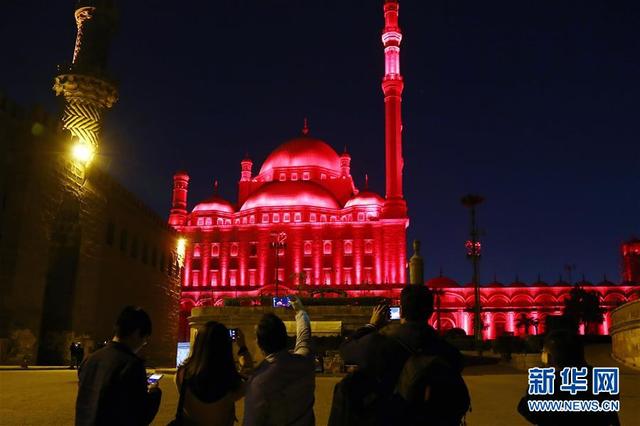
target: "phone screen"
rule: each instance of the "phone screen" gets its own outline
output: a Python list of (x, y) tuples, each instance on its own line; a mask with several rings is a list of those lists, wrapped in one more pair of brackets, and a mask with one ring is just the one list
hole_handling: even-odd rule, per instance
[(290, 301), (288, 297), (273, 297), (273, 307), (289, 307), (290, 305)]
[(389, 308), (390, 312), (390, 319), (393, 320), (399, 320), (400, 318), (400, 307), (398, 306), (392, 306)]
[(229, 332), (230, 337), (234, 342), (237, 338), (238, 334), (238, 329), (236, 328), (232, 328), (228, 330), (230, 331)]
[(151, 374), (147, 379), (148, 384), (153, 384), (158, 383), (158, 382), (163, 376), (163, 374)]

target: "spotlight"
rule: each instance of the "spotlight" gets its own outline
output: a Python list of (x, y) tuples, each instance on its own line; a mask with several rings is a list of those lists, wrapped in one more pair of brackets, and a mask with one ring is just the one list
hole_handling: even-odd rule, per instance
[(74, 143), (71, 151), (73, 159), (82, 164), (87, 165), (93, 158), (95, 153), (93, 147), (88, 143), (79, 140)]

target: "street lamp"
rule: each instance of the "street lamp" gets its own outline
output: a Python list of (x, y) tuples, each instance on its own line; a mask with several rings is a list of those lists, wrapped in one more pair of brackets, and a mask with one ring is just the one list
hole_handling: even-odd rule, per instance
[(273, 249), (274, 247), (275, 259), (275, 289), (276, 293), (275, 296), (277, 297), (279, 296), (278, 291), (279, 278), (278, 274), (279, 266), (279, 256), (280, 250), (286, 248), (286, 243), (287, 235), (284, 231), (279, 233), (272, 233), (271, 235), (274, 240), (270, 244)]
[(479, 234), (476, 222), (476, 207), (484, 201), (483, 196), (472, 194), (468, 194), (461, 199), (461, 204), (470, 209), (470, 240), (466, 241), (465, 245), (467, 252), (467, 257), (471, 260), (473, 269), (472, 280), (474, 287), (474, 336), (476, 344), (476, 348), (480, 357), (482, 354), (482, 334), (481, 307), (479, 283), (479, 262), (481, 254), (481, 244), (479, 240)]
[(74, 143), (71, 148), (71, 154), (73, 159), (84, 166), (86, 166), (90, 163), (93, 158), (95, 154), (95, 150), (91, 144), (83, 140), (77, 139)]

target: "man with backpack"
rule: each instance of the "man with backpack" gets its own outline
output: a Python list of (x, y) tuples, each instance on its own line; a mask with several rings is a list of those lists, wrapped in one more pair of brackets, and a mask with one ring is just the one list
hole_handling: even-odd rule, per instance
[(348, 375), (336, 385), (329, 425), (385, 425), (392, 424), (415, 425), (421, 424), (438, 425), (460, 425), (470, 405), (469, 394), (461, 374), (463, 366), (462, 356), (457, 349), (443, 340), (427, 322), (433, 312), (433, 294), (426, 286), (412, 285), (404, 288), (401, 293), (401, 321), (389, 323), (388, 306), (377, 306), (374, 310), (369, 324), (356, 331), (341, 347), (341, 352), (346, 364), (358, 365), (357, 371)]

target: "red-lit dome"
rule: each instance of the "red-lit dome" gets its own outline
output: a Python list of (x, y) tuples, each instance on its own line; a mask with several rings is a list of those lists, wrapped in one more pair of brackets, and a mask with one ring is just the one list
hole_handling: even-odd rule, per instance
[(204, 212), (213, 211), (229, 213), (234, 213), (235, 209), (232, 203), (216, 195), (215, 195), (201, 202), (194, 207), (193, 212)]
[(265, 184), (247, 198), (240, 210), (246, 210), (261, 207), (316, 207), (336, 209), (340, 208), (336, 199), (331, 193), (321, 186), (309, 181), (276, 181)]
[(440, 276), (431, 279), (426, 282), (427, 287), (432, 288), (446, 288), (457, 287), (460, 285), (452, 279), (445, 276)]
[(384, 199), (379, 195), (373, 192), (367, 191), (362, 191), (347, 201), (345, 208), (357, 206), (382, 206), (384, 203)]
[(308, 136), (302, 136), (286, 142), (274, 150), (267, 158), (261, 167), (260, 174), (276, 168), (297, 167), (319, 167), (331, 170), (340, 173), (340, 158), (334, 149), (322, 140), (313, 138)]

